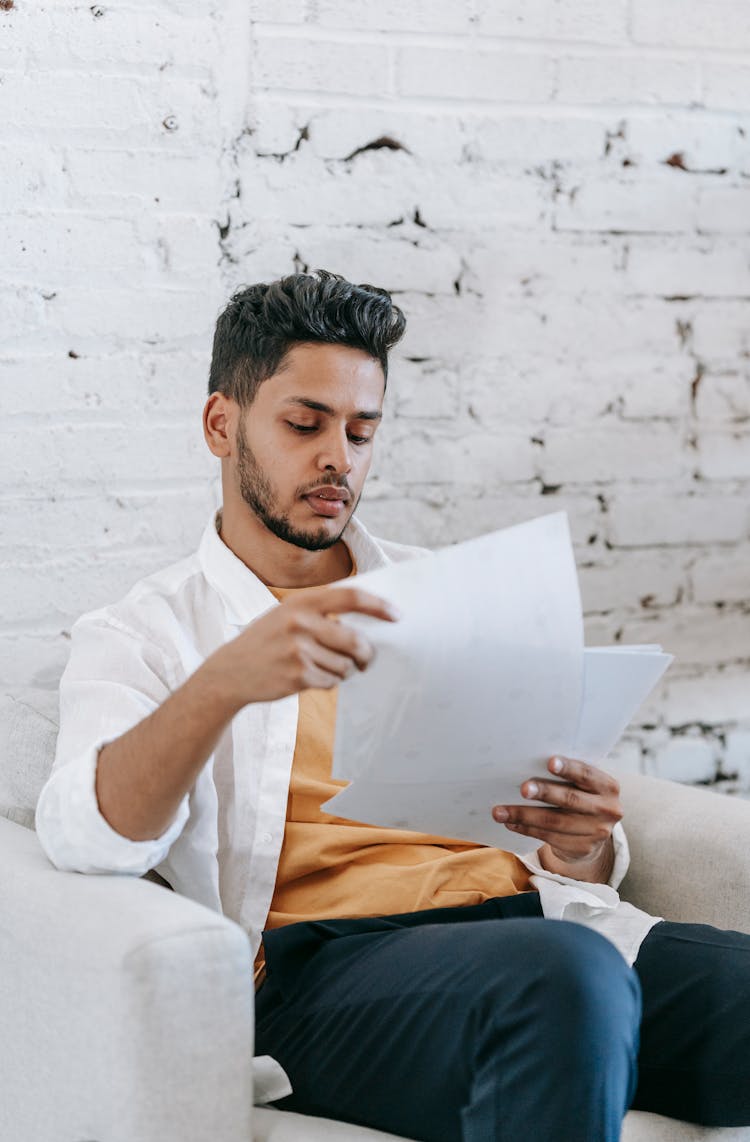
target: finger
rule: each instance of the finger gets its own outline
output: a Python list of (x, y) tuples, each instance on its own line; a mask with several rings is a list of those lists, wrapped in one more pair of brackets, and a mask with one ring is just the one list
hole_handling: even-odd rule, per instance
[(386, 621), (395, 622), (401, 617), (396, 607), (385, 599), (355, 587), (326, 587), (314, 595), (311, 591), (307, 597), (308, 601), (314, 599), (316, 609), (323, 613), (341, 613), (352, 612), (364, 614)]
[(347, 656), (359, 670), (365, 670), (374, 657), (374, 651), (370, 643), (359, 631), (335, 620), (316, 616), (310, 625), (310, 630), (318, 644), (341, 655)]
[(505, 826), (514, 834), (528, 836), (547, 844), (563, 859), (589, 858), (593, 850), (601, 846), (602, 841), (589, 836), (562, 834), (549, 830), (517, 824)]
[(356, 668), (353, 659), (347, 656), (338, 653), (316, 644), (311, 653), (312, 660), (310, 674), (315, 680), (309, 683), (309, 688), (328, 688), (338, 684), (350, 676)]
[(592, 793), (619, 795), (619, 784), (613, 776), (598, 768), (582, 761), (563, 757), (552, 757), (548, 764), (548, 769), (555, 775)]
[(508, 826), (517, 826), (546, 830), (568, 836), (583, 835), (596, 837), (610, 835), (612, 824), (590, 815), (570, 813), (553, 808), (518, 806), (506, 806), (493, 808), (493, 816), (495, 820)]
[(575, 785), (533, 778), (523, 783), (520, 790), (524, 797), (537, 801), (541, 801), (573, 813), (579, 813), (605, 817), (615, 822), (622, 818), (622, 813), (617, 796), (585, 792)]

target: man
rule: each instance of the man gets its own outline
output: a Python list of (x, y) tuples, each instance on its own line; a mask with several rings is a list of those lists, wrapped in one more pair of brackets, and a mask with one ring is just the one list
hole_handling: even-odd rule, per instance
[(61, 689), (61, 727), (55, 767), (38, 803), (37, 828), (44, 849), (59, 868), (136, 874), (156, 867), (172, 887), (233, 917), (249, 931), (257, 958), (257, 1047), (282, 1063), (293, 1090), (279, 1105), (361, 1123), (427, 1141), (534, 1138), (535, 1142), (615, 1142), (629, 1105), (711, 1124), (750, 1124), (750, 938), (701, 926), (669, 924), (618, 902), (614, 891), (627, 863), (616, 781), (573, 759), (550, 759), (549, 775), (530, 775), (520, 793), (543, 804), (487, 807), (497, 820), (542, 842), (534, 859), (525, 863), (500, 849), (350, 822), (319, 810), (341, 783), (330, 778), (336, 689), (354, 670), (366, 670), (373, 648), (339, 616), (355, 611), (385, 622), (398, 621), (387, 602), (346, 584), (349, 575), (421, 553), (374, 539), (353, 516), (368, 472), (383, 405), (389, 351), (404, 332), (404, 318), (387, 293), (322, 271), (249, 287), (236, 295), (218, 320), (203, 424), (207, 445), (222, 464), (223, 505), (193, 556), (137, 584), (124, 600), (78, 620)]

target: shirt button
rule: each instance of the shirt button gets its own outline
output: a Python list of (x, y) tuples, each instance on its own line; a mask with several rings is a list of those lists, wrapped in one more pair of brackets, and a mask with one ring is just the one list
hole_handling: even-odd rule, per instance
[(266, 832), (262, 836), (262, 840), (264, 844), (271, 844), (273, 837), (271, 833)]

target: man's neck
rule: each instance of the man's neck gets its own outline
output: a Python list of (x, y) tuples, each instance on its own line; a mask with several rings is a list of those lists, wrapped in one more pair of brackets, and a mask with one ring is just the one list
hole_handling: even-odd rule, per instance
[(352, 569), (352, 561), (346, 544), (341, 540), (326, 550), (312, 551), (298, 547), (274, 535), (247, 508), (233, 509), (233, 505), (225, 504), (222, 513), (220, 536), (225, 545), (266, 585), (283, 588), (296, 588), (323, 585), (348, 577)]

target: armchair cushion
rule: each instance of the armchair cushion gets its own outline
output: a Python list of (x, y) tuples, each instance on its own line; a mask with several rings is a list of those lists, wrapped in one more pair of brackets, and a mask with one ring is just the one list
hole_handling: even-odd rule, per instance
[(37, 690), (20, 691), (16, 695), (0, 694), (0, 815), (27, 827), (33, 827), (35, 808), (42, 788), (49, 774), (54, 757), (58, 726), (58, 700), (56, 692)]

